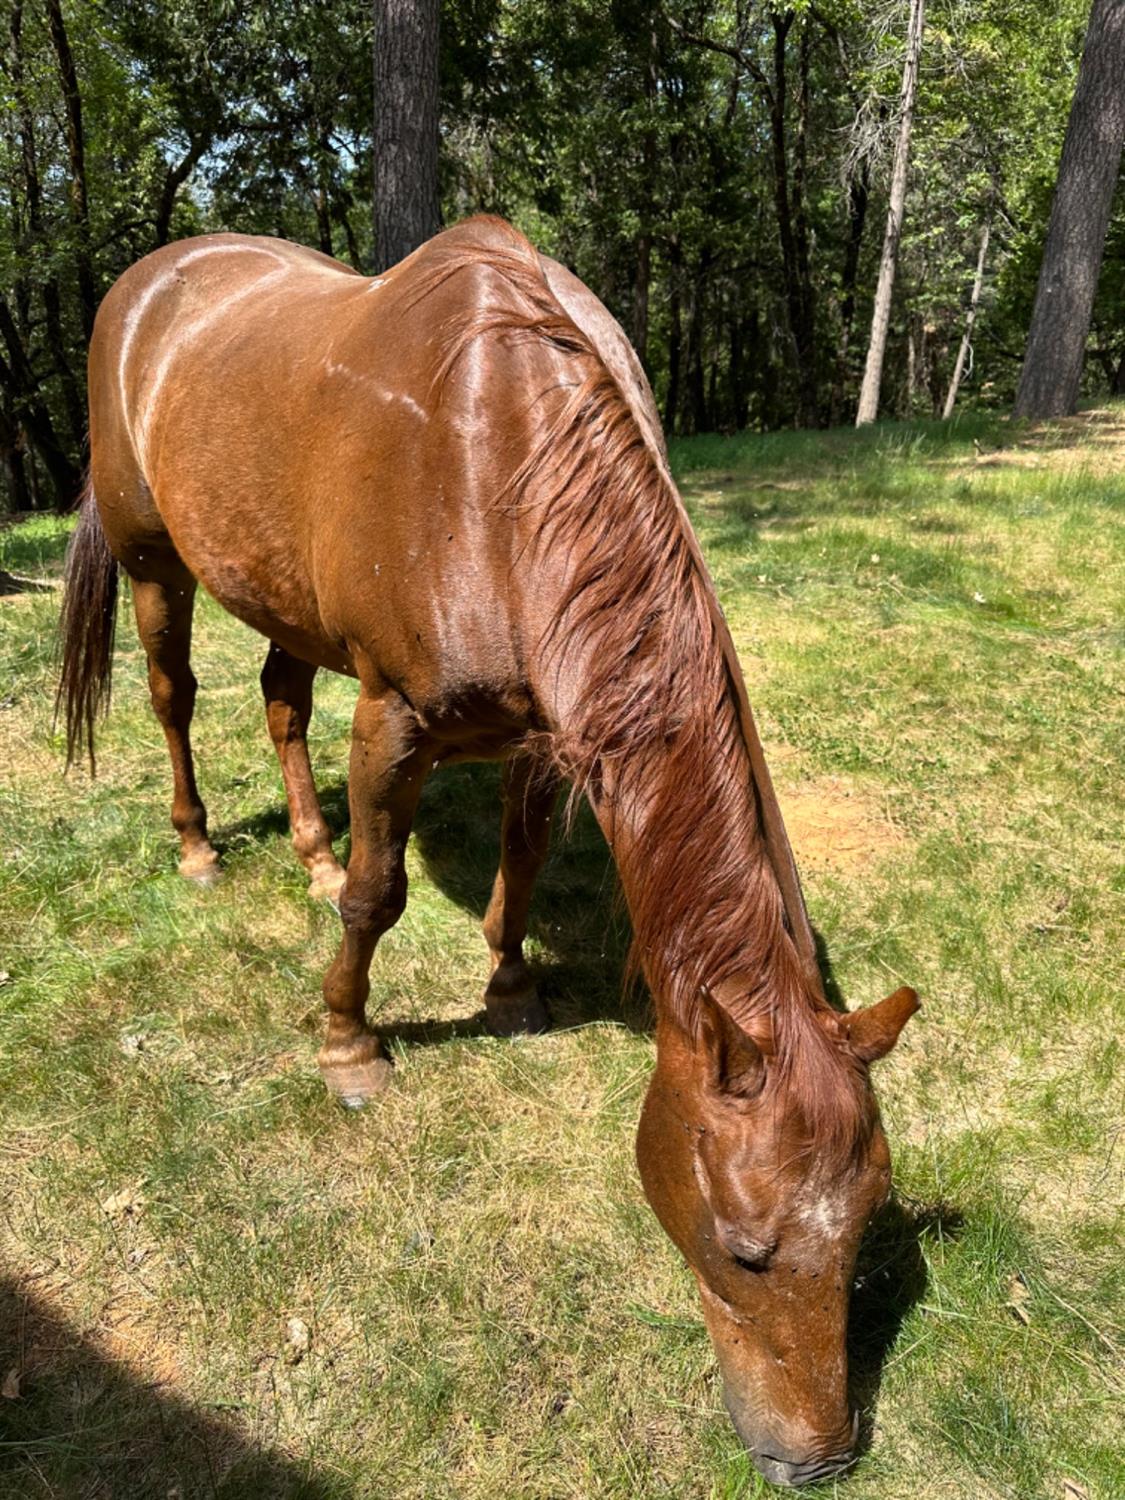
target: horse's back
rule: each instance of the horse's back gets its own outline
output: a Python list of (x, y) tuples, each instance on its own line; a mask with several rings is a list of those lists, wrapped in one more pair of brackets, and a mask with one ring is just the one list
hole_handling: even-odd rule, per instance
[(321, 254), (271, 239), (224, 235), (180, 242), (150, 255), (123, 276), (102, 305), (91, 354), (91, 442), (94, 485), (109, 540), (127, 566), (141, 567), (162, 538), (223, 606), (307, 660), (342, 670), (363, 670), (364, 652), (390, 679), (401, 679), (424, 658), (466, 684), (476, 673), (495, 684), (513, 672), (511, 525), (493, 505), (543, 414), (527, 394), (539, 387), (548, 403), (564, 400), (567, 381), (548, 343), (526, 338), (467, 350), (453, 380), (445, 360), (453, 328), (521, 299), (511, 273), (539, 286), (587, 336), (623, 389), (652, 446), (663, 447), (645, 376), (618, 325), (576, 277), (538, 256), (522, 236), (501, 221), (476, 219), (437, 236), (381, 278), (362, 278)]

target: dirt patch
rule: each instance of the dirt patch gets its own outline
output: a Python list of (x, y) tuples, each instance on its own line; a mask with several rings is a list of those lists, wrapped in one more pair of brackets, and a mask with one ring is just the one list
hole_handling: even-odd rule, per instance
[[(794, 853), (801, 868), (847, 874), (869, 869), (901, 845), (904, 836), (885, 816), (874, 799), (845, 776), (826, 776), (807, 781), (788, 782), (779, 770), (778, 796)], [(779, 758), (774, 753), (771, 763)]]

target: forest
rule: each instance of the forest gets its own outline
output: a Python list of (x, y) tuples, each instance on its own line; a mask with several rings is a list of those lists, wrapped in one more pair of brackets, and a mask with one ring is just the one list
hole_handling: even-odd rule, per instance
[[(445, 0), (440, 17), (440, 218), (446, 225), (477, 211), (503, 214), (582, 277), (621, 321), (646, 365), (669, 434), (830, 426), (856, 418), (903, 112), (904, 57), (918, 12), (917, 71), (905, 201), (877, 411), (886, 416), (944, 415), (956, 406), (1010, 408), (1020, 374), (1059, 165), (1090, 13), (1089, 0), (931, 0), (922, 26), (918, 0), (776, 4), (760, 0)], [(369, 273), (375, 269), (372, 121), (377, 112), (373, 9), (367, 0), (9, 0), (0, 46), (4, 108), (0, 123), (0, 512), (69, 507), (79, 487), (85, 437), (85, 350), (99, 299), (127, 265), (173, 238), (221, 229), (279, 235), (317, 247)], [(1083, 396), (1125, 392), (1125, 200), (1117, 192), (1083, 365)]]

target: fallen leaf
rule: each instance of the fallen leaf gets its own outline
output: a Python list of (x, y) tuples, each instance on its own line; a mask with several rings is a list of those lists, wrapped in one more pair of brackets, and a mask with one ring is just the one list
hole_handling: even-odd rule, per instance
[(1006, 1305), (1016, 1318), (1027, 1327), (1031, 1321), (1030, 1315), (1026, 1308), (1026, 1304), (1030, 1301), (1030, 1293), (1021, 1273), (1017, 1273), (1011, 1280), (1009, 1286), (1009, 1297)]
[(310, 1333), (307, 1324), (299, 1317), (289, 1317), (286, 1326), (286, 1362), (292, 1365), (299, 1363), (308, 1351), (310, 1343)]
[(1089, 1492), (1085, 1487), (1070, 1479), (1063, 1478), (1063, 1500), (1089, 1500)]
[(0, 1397), (5, 1399), (14, 1400), (20, 1398), (20, 1390), (21, 1372), (18, 1366), (13, 1366), (6, 1374), (0, 1386)]
[(102, 1211), (111, 1217), (139, 1217), (145, 1203), (145, 1197), (140, 1183), (133, 1183), (107, 1197), (101, 1204)]

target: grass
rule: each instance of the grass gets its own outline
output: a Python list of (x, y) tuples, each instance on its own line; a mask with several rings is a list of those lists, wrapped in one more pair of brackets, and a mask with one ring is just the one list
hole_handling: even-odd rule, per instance
[[(550, 1035), (509, 1044), (485, 1037), (475, 1017), (487, 965), (478, 926), (497, 851), (496, 769), (452, 767), (430, 782), (410, 852), (411, 904), (376, 958), (371, 1006), (400, 1062), (393, 1088), (362, 1115), (342, 1112), (315, 1076), (320, 977), (337, 941), (337, 918), (306, 900), (255, 685), (264, 645), (207, 601), (197, 611), (198, 766), (228, 878), (212, 892), (179, 881), (168, 818), (169, 774), (130, 621), (121, 623), (114, 711), (100, 739), (100, 776), (64, 779), (51, 723), (54, 596), (30, 592), (0, 601), (0, 1382), (0, 1490), (5, 1496), (470, 1497), (745, 1500), (765, 1493), (725, 1418), (693, 1280), (643, 1203), (631, 1143), (653, 1051), (643, 1004), (619, 1000), (624, 935), (605, 854), (588, 819), (552, 857), (538, 892), (531, 944), (557, 1025)], [(1125, 1493), (1121, 913), (1125, 408), (1048, 429), (1017, 431), (990, 420), (683, 442), (672, 458), (732, 623), (838, 987), (852, 1006), (913, 982), (926, 1005), (877, 1079), (896, 1162), (899, 1204), (871, 1231), (853, 1307), (853, 1363), (868, 1447), (853, 1477), (828, 1489), (857, 1500), (921, 1497), (1117, 1497)], [(351, 685), (319, 680), (312, 746), (330, 822), (342, 830)], [(38, 576), (59, 570), (66, 526), (39, 518), (0, 533), (0, 569)]]

